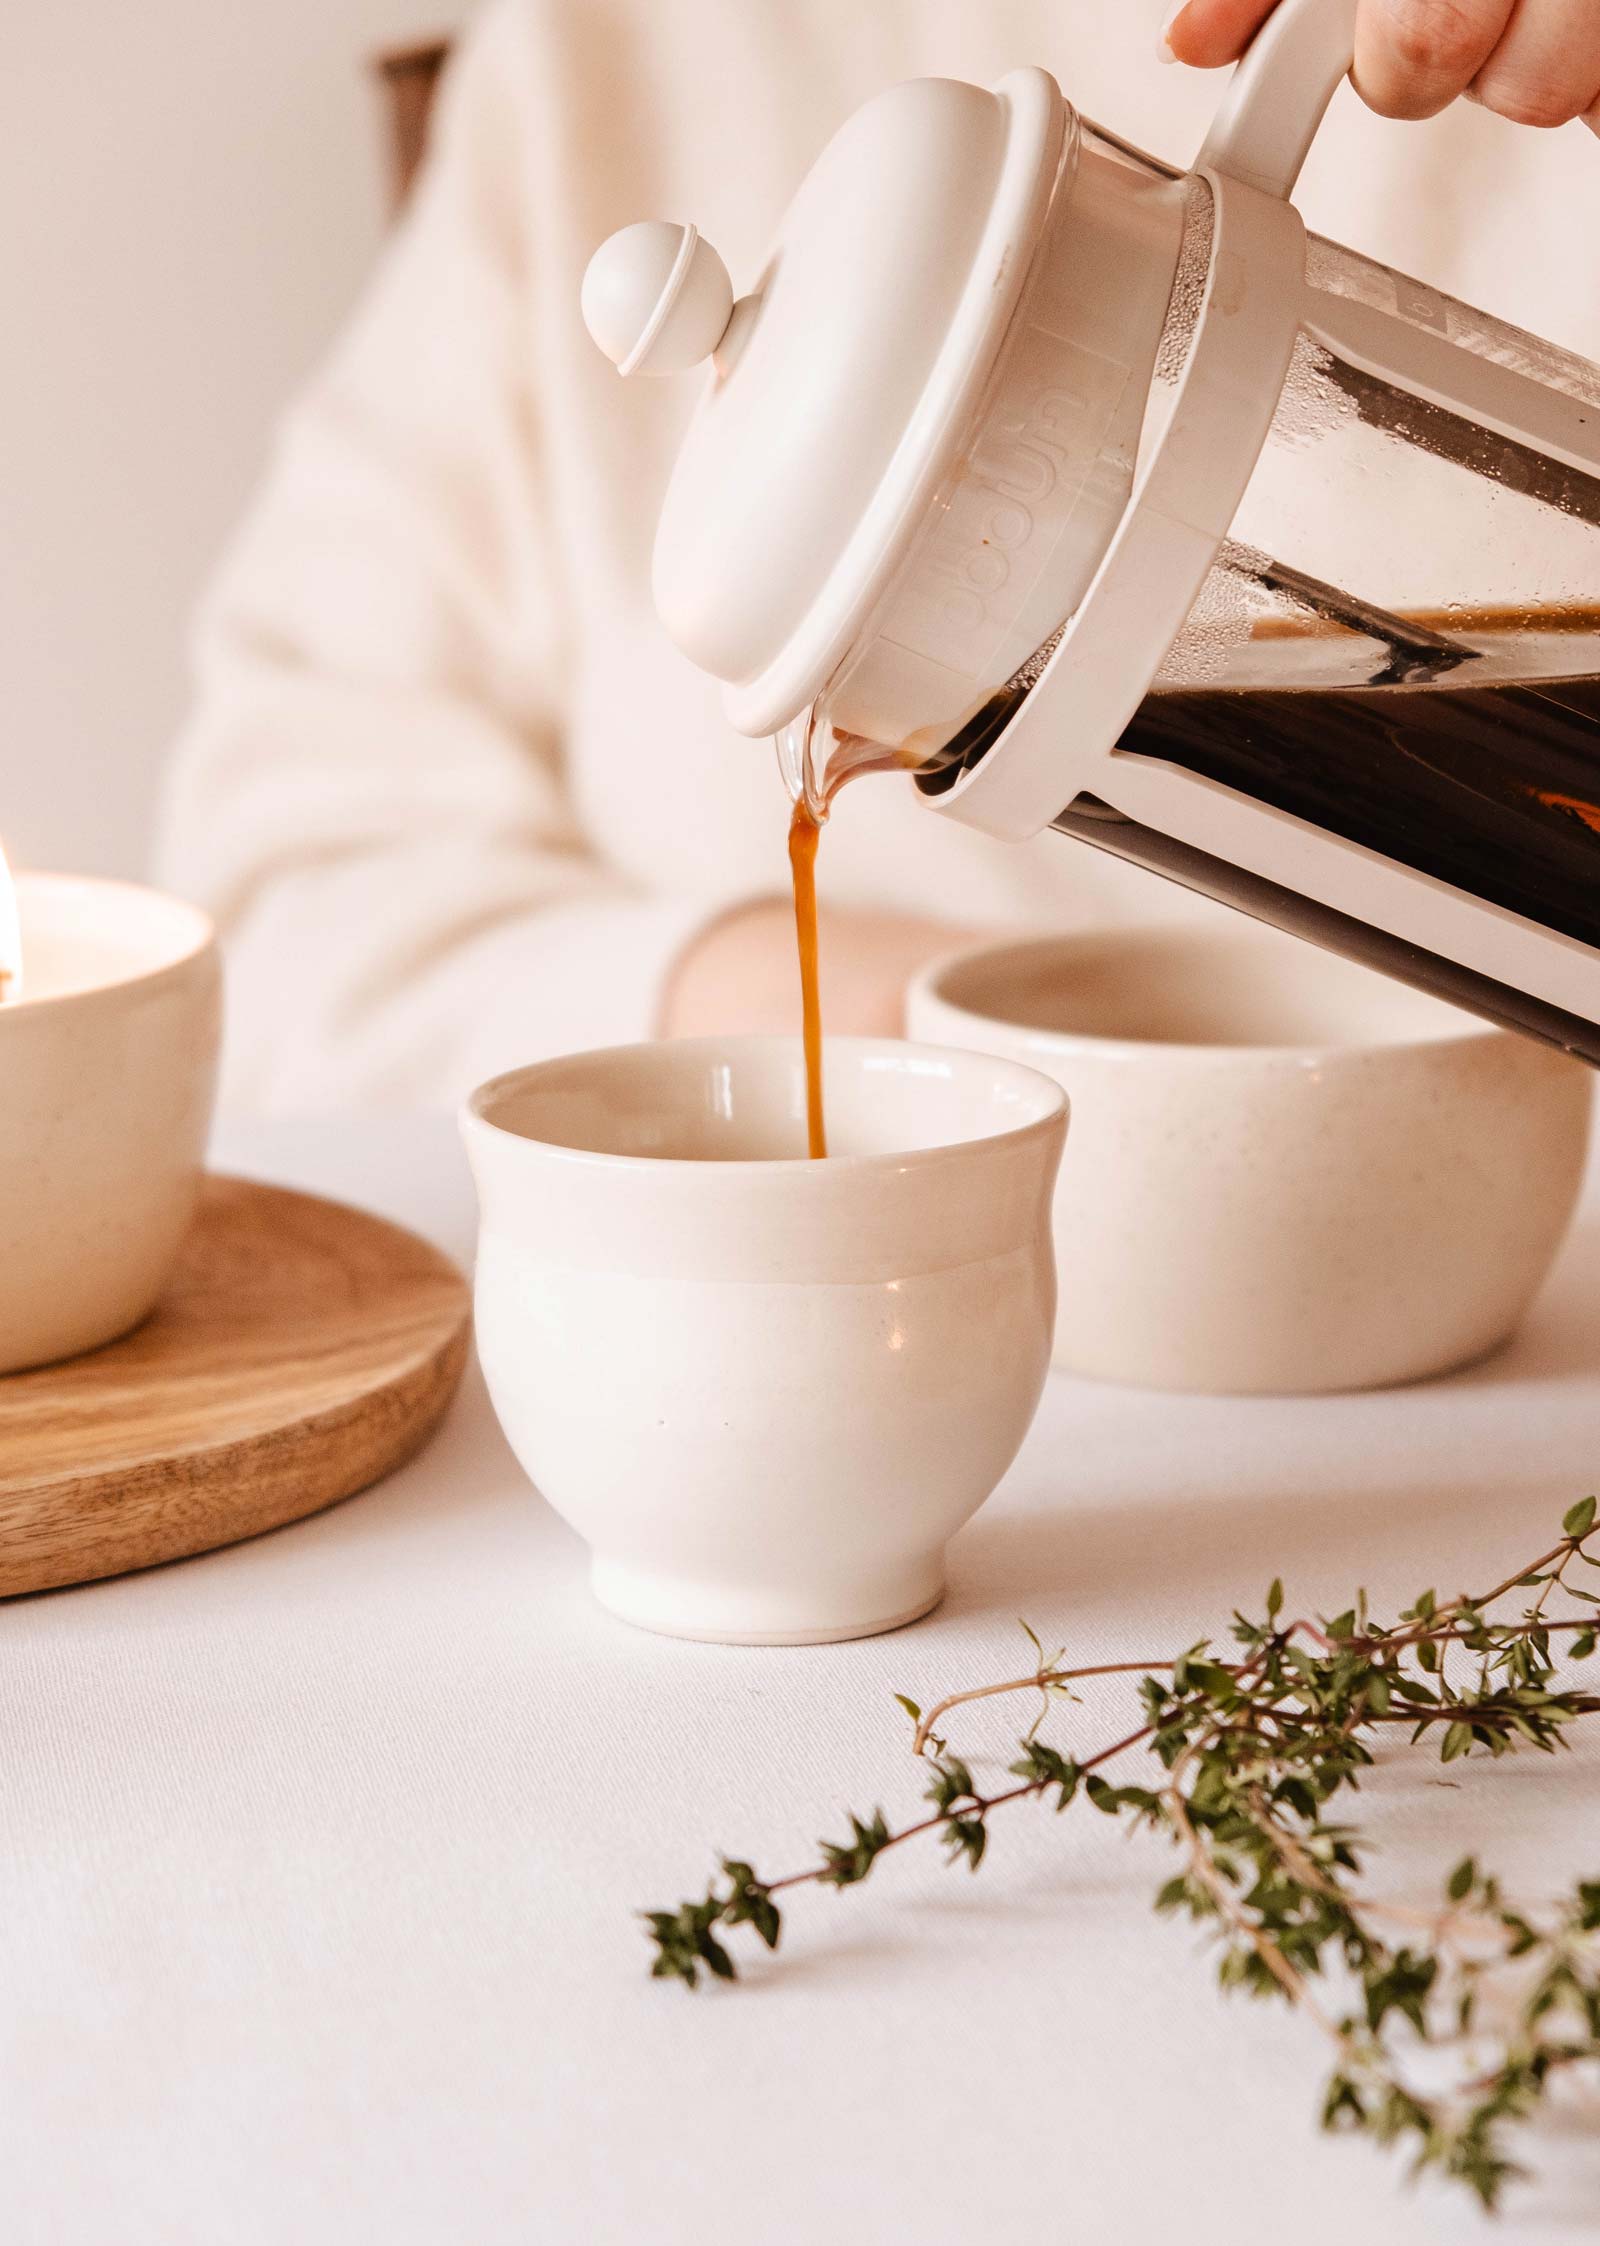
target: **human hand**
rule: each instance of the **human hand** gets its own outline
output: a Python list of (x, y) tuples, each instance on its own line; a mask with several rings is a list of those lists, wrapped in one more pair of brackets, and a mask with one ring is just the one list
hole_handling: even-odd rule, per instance
[[(1549, 128), (1580, 118), (1600, 134), (1600, 0), (1360, 0), (1352, 81), (1368, 105), (1384, 116), (1406, 119), (1430, 118), (1461, 94), (1515, 122)], [(1218, 67), (1237, 59), (1278, 0), (1186, 0), (1169, 20), (1162, 36), (1175, 59), (1197, 67)]]
[[(663, 1009), (662, 1030), (668, 1036), (772, 1032), (798, 1035), (801, 1019), (795, 924), (787, 903), (756, 904), (712, 924), (682, 956), (670, 981)], [(915, 973), (931, 959), (972, 939), (971, 932), (940, 921), (823, 908), (818, 918), (823, 1024), (827, 1035), (902, 1036), (906, 990)]]

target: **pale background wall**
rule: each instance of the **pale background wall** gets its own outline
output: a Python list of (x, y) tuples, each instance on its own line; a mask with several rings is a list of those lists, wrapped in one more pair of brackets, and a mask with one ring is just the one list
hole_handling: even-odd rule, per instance
[(382, 226), (386, 149), (366, 60), (377, 47), (451, 28), (468, 10), (460, 0), (49, 0), (7, 8), (0, 74), (0, 829), (18, 862), (133, 871), (143, 864), (156, 768), (183, 703), (183, 620), (255, 474), (275, 408), (312, 363), (368, 266)]
[[(144, 862), (159, 763), (183, 708), (185, 619), (257, 471), (276, 411), (316, 357), (359, 284), (381, 236), (386, 152), (367, 61), (377, 47), (457, 27), (473, 0), (40, 0), (7, 8), (0, 68), (0, 830), (18, 862), (137, 872)], [(1600, 150), (1579, 125), (1554, 136), (1523, 134), (1463, 105), (1430, 126), (1457, 218), (1448, 255), (1424, 196), (1393, 210), (1373, 252), (1591, 354), (1600, 353), (1600, 301), (1592, 245)], [(1138, 66), (1071, 88), (1088, 109), (1179, 158), (1194, 148), (1220, 82), (1143, 64), (1164, 0), (1126, 0), (1139, 13)], [(1300, 199), (1312, 224), (1339, 238), (1350, 142), (1315, 150)], [(1362, 116), (1363, 133), (1399, 131)]]

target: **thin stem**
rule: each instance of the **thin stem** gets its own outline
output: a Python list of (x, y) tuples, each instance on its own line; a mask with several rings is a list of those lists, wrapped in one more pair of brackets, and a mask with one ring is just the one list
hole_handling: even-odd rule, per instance
[[(991, 1811), (1059, 1789), (1063, 1807), (1087, 1778), (1094, 1804), (1136, 1825), (1165, 1827), (1185, 1869), (1160, 1902), (1182, 1901), (1221, 1937), (1223, 1982), (1277, 1990), (1313, 2020), (1339, 2056), (1323, 2103), (1326, 2126), (1362, 2129), (1382, 2143), (1410, 2140), (1418, 2166), (1437, 2169), (1493, 2208), (1514, 2169), (1505, 2136), (1528, 2115), (1555, 2068), (1597, 2061), (1594, 1885), (1580, 1881), (1568, 1900), (1515, 1908), (1468, 1857), (1433, 1909), (1413, 1909), (1367, 1893), (1361, 1840), (1324, 1809), (1370, 1759), (1377, 1726), (1405, 1726), (1417, 1737), (1447, 1723), (1446, 1758), (1467, 1747), (1561, 1746), (1566, 1722), (1600, 1713), (1600, 1698), (1561, 1681), (1551, 1638), (1583, 1633), (1578, 1652), (1591, 1651), (1600, 1615), (1544, 1617), (1557, 1592), (1600, 1606), (1566, 1580), (1575, 1559), (1594, 1567), (1586, 1532), (1563, 1539), (1478, 1599), (1463, 1594), (1384, 1631), (1358, 1596), (1359, 1632), (1338, 1638), (1312, 1619), (1237, 1621), (1234, 1662), (1202, 1645), (1189, 1657), (1052, 1667), (1035, 1639), (1038, 1664), (1029, 1675), (951, 1693), (915, 1721), (914, 1752), (927, 1755), (946, 1716), (969, 1703), (1031, 1691), (1044, 1695), (1094, 1678), (1142, 1675), (1151, 1719), (1077, 1763), (1023, 1737), (1019, 1784), (985, 1795), (955, 1760), (936, 1761), (931, 1813), (890, 1834), (879, 1811), (842, 1846), (823, 1842), (811, 1867), (764, 1884), (741, 1862), (723, 1863), (733, 1885), (669, 1913), (649, 1913), (659, 1951), (654, 1971), (695, 1985), (702, 1968), (727, 1979), (735, 1969), (711, 1929), (751, 1922), (770, 1947), (778, 1941), (779, 1915), (768, 1899), (811, 1884), (854, 1884), (885, 1851), (936, 1832), (976, 1869)], [(1150, 1784), (1108, 1789), (1091, 1773), (1142, 1746), (1160, 1767)], [(1435, 2094), (1436, 2065), (1412, 2068), (1419, 2047), (1452, 2052), (1452, 2073), (1475, 2078)], [(1345, 1968), (1359, 1992), (1349, 2017), (1336, 2016), (1321, 1977)], [(1516, 2006), (1504, 2030), (1477, 2007), (1503, 1974)], [(1523, 1586), (1537, 1594), (1515, 1615), (1508, 1596)], [(1483, 2045), (1498, 2049), (1497, 2065), (1480, 2075)], [(1301, 1637), (1315, 1645), (1316, 1658), (1291, 1648)]]
[(1113, 1675), (1148, 1673), (1153, 1670), (1170, 1670), (1174, 1664), (1170, 1658), (1149, 1661), (1128, 1661), (1081, 1667), (1065, 1670), (1037, 1670), (1029, 1676), (953, 1693), (942, 1699), (920, 1719), (914, 1735), (912, 1752), (917, 1755), (923, 1754), (934, 1725), (952, 1709), (982, 1699)]
[(1455, 1905), (1441, 1911), (1425, 1911), (1365, 1895), (1351, 1895), (1310, 1856), (1297, 1837), (1278, 1821), (1257, 1789), (1251, 1797), (1251, 1820), (1302, 1885), (1338, 1906), (1355, 1921), (1364, 1914), (1425, 1931), (1441, 1942), (1459, 1929), (1475, 1928), (1504, 1942), (1505, 1931), (1501, 1922), (1484, 1913), (1470, 1913)]
[(1460, 1637), (1460, 1631), (1441, 1631), (1438, 1626), (1466, 1609), (1482, 1614), (1520, 1584), (1558, 1560), (1562, 1562), (1579, 1549), (1582, 1539), (1565, 1538), (1539, 1558), (1518, 1570), (1486, 1595), (1474, 1598), (1462, 1595), (1448, 1602), (1432, 1617), (1413, 1625), (1412, 1629), (1383, 1636), (1365, 1635), (1341, 1641), (1350, 1650), (1364, 1651), (1380, 1648), (1399, 1648), (1429, 1640), (1437, 1642), (1444, 1637)]
[[(949, 1824), (954, 1816), (986, 1818), (990, 1811), (1011, 1802), (1039, 1795), (1053, 1780), (1030, 1781), (991, 1797), (973, 1796), (964, 1797), (969, 1807), (941, 1811), (891, 1835), (877, 1854)], [(1078, 1766), (1081, 1775), (1086, 1775), (1151, 1737), (1154, 1726), (1144, 1726), (1102, 1749)], [(821, 1865), (763, 1884), (769, 1894), (829, 1879), (832, 1867)]]
[(1258, 1924), (1250, 1918), (1229, 1882), (1221, 1874), (1192, 1821), (1181, 1785), (1182, 1773), (1201, 1751), (1196, 1744), (1177, 1760), (1160, 1800), (1185, 1850), (1191, 1872), (1210, 1896), (1222, 1920), (1249, 1943), (1292, 2003), (1301, 2008), (1340, 2046), (1345, 2039), (1311, 1994), (1306, 1982)]
[[(1356, 1726), (1411, 1724), (1421, 1721), (1438, 1724), (1455, 1720), (1465, 1712), (1474, 1724), (1495, 1724), (1514, 1729), (1514, 1709), (1468, 1699), (1429, 1702), (1407, 1701), (1381, 1712), (1365, 1707), (1356, 1720)], [(1573, 1694), (1569, 1698), (1575, 1711), (1581, 1714), (1600, 1712), (1600, 1696)]]
[[(975, 1796), (963, 1797), (969, 1805), (965, 1810), (957, 1809), (939, 1812), (891, 1835), (878, 1851), (880, 1855), (893, 1848), (947, 1824), (952, 1816), (963, 1815), (985, 1817), (990, 1810), (1040, 1792), (1043, 1782), (1030, 1782), (991, 1797)], [(766, 1883), (766, 1891), (771, 1894), (828, 1879), (832, 1867), (822, 1865)]]
[(1579, 1549), (1583, 1539), (1564, 1536), (1558, 1544), (1539, 1558), (1510, 1576), (1484, 1597), (1471, 1601), (1459, 1599), (1452, 1603), (1454, 1609), (1468, 1603), (1480, 1612), (1495, 1603), (1527, 1578), (1538, 1573), (1555, 1561), (1564, 1559)]
[(1337, 1643), (1313, 1621), (1301, 1616), (1282, 1628), (1277, 1636), (1285, 1644), (1297, 1634), (1309, 1636), (1325, 1651), (1330, 1652), (1334, 1650)]
[[(1037, 1671), (1025, 1676), (951, 1693), (932, 1706), (918, 1721), (913, 1740), (912, 1753), (923, 1756), (935, 1725), (952, 1710), (991, 1697), (1045, 1689), (1108, 1676), (1171, 1672), (1178, 1657), (1165, 1657)], [(1455, 1600), (1429, 1625), (1407, 1632), (1334, 1641), (1307, 1618), (1298, 1618), (1275, 1633), (1267, 1646), (1285, 1646), (1296, 1634), (1308, 1636), (1329, 1652), (1336, 1648), (1358, 1652), (1404, 1650), (1426, 1641), (1438, 1645), (1462, 1642), (1469, 1632), (1443, 1619), (1469, 1605), (1480, 1611), (1535, 1570), (1530, 1567), (1483, 1601)], [(1499, 1625), (1507, 1637), (1528, 1636), (1537, 1627), (1551, 1633), (1585, 1631), (1596, 1626), (1593, 1616)], [(1258, 1675), (1265, 1655), (1259, 1653), (1246, 1663), (1218, 1662), (1241, 1684)], [(1365, 1710), (1360, 1721), (1410, 1721), (1424, 1709), (1415, 1703), (1409, 1713), (1405, 1709), (1387, 1717)]]

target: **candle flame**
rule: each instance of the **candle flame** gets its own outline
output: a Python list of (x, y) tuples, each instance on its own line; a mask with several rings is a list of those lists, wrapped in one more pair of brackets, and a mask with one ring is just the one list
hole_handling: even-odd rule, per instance
[(0, 845), (0, 1005), (20, 997), (22, 985), (22, 956), (20, 916), (16, 889), (2, 845)]

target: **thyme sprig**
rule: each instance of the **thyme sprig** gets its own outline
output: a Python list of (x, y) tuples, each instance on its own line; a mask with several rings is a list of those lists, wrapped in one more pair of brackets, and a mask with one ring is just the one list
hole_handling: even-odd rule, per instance
[[(1226, 1655), (1206, 1639), (1167, 1659), (1071, 1667), (1027, 1631), (1038, 1661), (1026, 1675), (949, 1694), (926, 1712), (898, 1693), (929, 1771), (928, 1815), (892, 1830), (881, 1811), (850, 1816), (848, 1838), (819, 1843), (819, 1861), (781, 1878), (764, 1879), (743, 1859), (723, 1859), (720, 1880), (678, 1910), (647, 1912), (655, 1975), (696, 1987), (703, 1972), (731, 1982), (737, 1970), (722, 1935), (747, 1924), (773, 1950), (783, 1930), (778, 1895), (800, 1887), (859, 1885), (890, 1850), (935, 1835), (952, 1862), (979, 1869), (995, 1810), (1029, 1800), (1063, 1811), (1078, 1803), (1166, 1837), (1180, 1856), (1154, 1907), (1194, 1919), (1216, 1942), (1221, 1986), (1286, 2000), (1319, 2025), (1335, 2050), (1321, 2105), (1322, 2126), (1408, 2149), (1413, 2169), (1452, 2178), (1492, 2210), (1517, 2174), (1509, 2140), (1558, 2077), (1587, 2070), (1600, 2080), (1600, 1875), (1545, 1903), (1513, 1902), (1471, 1856), (1449, 1872), (1437, 1907), (1422, 1910), (1372, 1895), (1362, 1880), (1363, 1837), (1329, 1812), (1357, 1787), (1380, 1736), (1430, 1743), (1442, 1760), (1561, 1748), (1574, 1721), (1600, 1712), (1600, 1695), (1573, 1688), (1559, 1665), (1587, 1661), (1600, 1638), (1600, 1537), (1594, 1496), (1572, 1506), (1552, 1547), (1486, 1593), (1443, 1601), (1426, 1590), (1390, 1624), (1373, 1619), (1364, 1593), (1335, 1618), (1285, 1617), (1283, 1584), (1271, 1584), (1260, 1621), (1235, 1613)], [(1007, 1772), (1016, 1783), (988, 1793), (935, 1727), (977, 1699), (1025, 1692), (1040, 1694), (1040, 1712)], [(1085, 1683), (1137, 1675), (1142, 1722), (1084, 1756), (1069, 1755), (1040, 1735), (1046, 1716)], [(1148, 1783), (1114, 1783), (1105, 1767), (1143, 1749)], [(1504, 1610), (1515, 1592), (1533, 1594), (1511, 1617)]]

